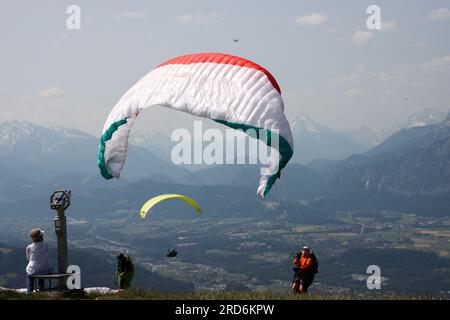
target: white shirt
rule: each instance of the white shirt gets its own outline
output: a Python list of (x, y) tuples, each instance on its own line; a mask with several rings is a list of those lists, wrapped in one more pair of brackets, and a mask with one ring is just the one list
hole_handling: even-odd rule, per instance
[(28, 261), (29, 261), (27, 266), (26, 271), (28, 275), (43, 273), (47, 273), (51, 272), (51, 268), (49, 262), (48, 245), (42, 241), (40, 242), (35, 242), (27, 246), (26, 251), (26, 256)]

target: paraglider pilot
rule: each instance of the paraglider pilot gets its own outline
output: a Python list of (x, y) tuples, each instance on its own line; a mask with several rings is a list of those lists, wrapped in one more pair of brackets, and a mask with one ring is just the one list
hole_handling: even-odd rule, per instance
[(312, 251), (309, 246), (304, 246), (300, 252), (296, 256), (292, 262), (297, 266), (293, 268), (295, 275), (293, 284), (292, 289), (294, 293), (307, 293), (308, 288), (312, 283), (314, 279), (315, 275), (318, 271), (318, 261), (315, 255)]
[(117, 257), (117, 270), (116, 274), (118, 278), (118, 281), (119, 289), (126, 289), (130, 287), (132, 279), (133, 279), (134, 275), (134, 265), (129, 255), (125, 255), (121, 252)]

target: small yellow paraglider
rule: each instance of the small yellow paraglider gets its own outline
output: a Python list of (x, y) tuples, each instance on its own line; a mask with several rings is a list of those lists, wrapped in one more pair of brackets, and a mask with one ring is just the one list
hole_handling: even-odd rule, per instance
[(197, 214), (201, 216), (202, 210), (200, 207), (193, 199), (183, 195), (175, 194), (165, 194), (157, 196), (156, 196), (147, 201), (142, 207), (140, 213), (141, 218), (144, 219), (149, 211), (150, 211), (152, 207), (160, 202), (171, 199), (179, 199), (189, 204), (196, 209)]

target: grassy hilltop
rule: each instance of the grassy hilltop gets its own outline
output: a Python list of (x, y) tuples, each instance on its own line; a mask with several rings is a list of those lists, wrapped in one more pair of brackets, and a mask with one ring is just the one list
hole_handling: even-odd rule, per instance
[(70, 295), (54, 293), (37, 293), (31, 294), (21, 293), (14, 291), (6, 291), (0, 292), (0, 300), (50, 300), (73, 299), (104, 300), (441, 300), (445, 297), (425, 295), (399, 295), (391, 294), (354, 295), (319, 293), (304, 295), (295, 295), (288, 293), (256, 292), (245, 291), (215, 292), (181, 293), (164, 293), (156, 291), (149, 291), (141, 289), (132, 289), (121, 292), (104, 294), (96, 293), (92, 293), (84, 295)]

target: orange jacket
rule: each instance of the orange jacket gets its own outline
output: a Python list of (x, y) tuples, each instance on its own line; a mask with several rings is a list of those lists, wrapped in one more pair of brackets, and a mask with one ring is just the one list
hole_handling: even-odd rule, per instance
[(302, 254), (300, 259), (299, 259), (296, 257), (293, 261), (293, 262), (297, 267), (303, 271), (308, 270), (312, 267), (313, 261), (313, 259), (308, 255), (304, 255)]

